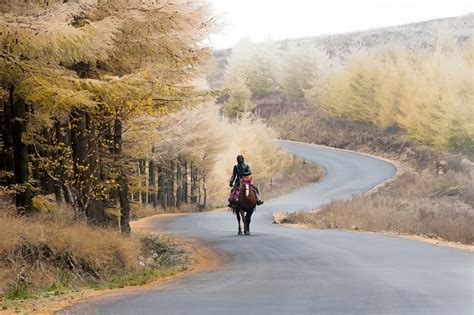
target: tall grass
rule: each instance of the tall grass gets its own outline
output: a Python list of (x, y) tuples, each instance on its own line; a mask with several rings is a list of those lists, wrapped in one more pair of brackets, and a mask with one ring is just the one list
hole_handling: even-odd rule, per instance
[(150, 236), (140, 237), (128, 237), (113, 229), (95, 228), (72, 217), (70, 209), (57, 209), (55, 213), (33, 218), (20, 217), (10, 214), (2, 208), (0, 215), (0, 299), (22, 299), (47, 295), (59, 295), (68, 290), (92, 285), (96, 286), (119, 287), (140, 284), (177, 271), (186, 266), (188, 256), (170, 241), (164, 238)]
[(270, 189), (276, 189), (277, 185), (272, 187), (271, 182), (277, 183), (278, 179), (283, 176), (287, 176), (287, 185), (291, 185), (291, 182), (306, 181), (315, 181), (322, 175), (314, 167), (312, 172), (309, 167), (304, 169), (314, 175), (309, 179), (304, 179), (298, 171), (304, 166), (297, 158), (280, 149), (275, 141), (276, 137), (275, 132), (271, 129), (262, 121), (251, 116), (247, 116), (242, 119), (234, 121), (223, 120), (222, 128), (226, 131), (225, 147), (219, 152), (213, 169), (211, 173), (209, 186), (211, 193), (211, 197), (215, 202), (227, 200), (228, 190), (230, 189), (226, 185), (229, 181), (233, 168), (236, 163), (236, 156), (240, 154), (244, 155), (246, 162), (250, 165), (252, 172), (254, 181), (262, 190), (262, 196), (271, 195)]

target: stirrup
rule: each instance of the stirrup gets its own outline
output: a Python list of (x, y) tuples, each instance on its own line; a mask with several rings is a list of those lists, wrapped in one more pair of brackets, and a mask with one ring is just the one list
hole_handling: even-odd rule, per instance
[(265, 202), (262, 200), (258, 200), (257, 203), (257, 205), (261, 205)]

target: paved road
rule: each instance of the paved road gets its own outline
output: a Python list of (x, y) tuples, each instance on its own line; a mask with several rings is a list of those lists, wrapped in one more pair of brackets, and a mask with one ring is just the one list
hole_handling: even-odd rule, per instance
[(228, 213), (209, 213), (189, 215), (161, 223), (160, 229), (205, 241), (213, 248), (224, 253), (226, 258), (220, 271), (190, 275), (172, 284), (135, 295), (92, 301), (75, 307), (68, 313), (91, 314), (95, 313), (106, 314), (444, 314), (473, 314), (473, 255), (457, 249), (439, 247), (414, 241), (374, 234), (328, 230), (302, 230), (277, 226), (271, 223), (271, 211), (314, 208), (335, 198), (346, 198), (354, 193), (367, 191), (378, 183), (393, 176), (395, 172), (393, 165), (362, 155), (314, 146), (285, 142), (281, 145), (291, 152), (324, 166), (327, 170), (327, 176), (320, 182), (288, 195), (268, 202), (255, 213), (251, 227), (252, 235), (248, 237), (236, 236), (236, 220)]

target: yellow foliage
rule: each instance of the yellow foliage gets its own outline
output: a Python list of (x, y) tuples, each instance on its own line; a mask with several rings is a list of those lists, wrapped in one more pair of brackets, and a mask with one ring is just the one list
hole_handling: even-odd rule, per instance
[(434, 51), (422, 49), (409, 49), (392, 45), (360, 51), (350, 56), (346, 64), (341, 70), (330, 73), (312, 89), (306, 92), (306, 98), (310, 103), (317, 104), (331, 114), (355, 120), (367, 121), (379, 126), (385, 127), (395, 123), (407, 131), (412, 138), (426, 144), (430, 144), (445, 149), (453, 146), (452, 139), (459, 137), (474, 139), (474, 94), (472, 52), (472, 44), (468, 43), (461, 49), (451, 38), (442, 38)]
[(121, 209), (119, 208), (107, 208), (105, 212), (107, 213), (105, 214), (111, 217), (118, 218), (121, 216)]
[(32, 203), (33, 207), (41, 212), (41, 213), (46, 214), (56, 210), (58, 207), (58, 205), (55, 199), (55, 195), (38, 195), (33, 198)]
[(221, 116), (217, 105), (207, 104), (190, 109), (186, 109), (170, 116), (168, 126), (174, 126), (163, 135), (163, 140), (155, 146), (155, 153), (160, 156), (184, 156), (193, 162), (206, 176), (208, 199), (212, 205), (221, 205), (226, 202), (229, 189), (228, 184), (233, 168), (236, 163), (236, 155), (244, 154), (246, 162), (250, 165), (255, 183), (262, 184), (269, 181), (274, 174), (278, 174), (292, 166), (293, 158), (275, 144), (276, 133), (262, 121), (246, 113), (240, 119), (233, 121)]
[(221, 128), (226, 131), (225, 141), (225, 145), (216, 158), (216, 162), (210, 174), (209, 184), (210, 190), (210, 199), (214, 202), (224, 202), (227, 198), (229, 189), (227, 185), (232, 173), (233, 167), (236, 163), (236, 156), (240, 154), (244, 155), (246, 163), (250, 165), (252, 172), (254, 181), (257, 185), (265, 182), (269, 182), (274, 175), (280, 173), (290, 167), (293, 158), (287, 153), (279, 148), (275, 142), (276, 134), (263, 122), (250, 116), (246, 116), (241, 119), (233, 122), (223, 120)]

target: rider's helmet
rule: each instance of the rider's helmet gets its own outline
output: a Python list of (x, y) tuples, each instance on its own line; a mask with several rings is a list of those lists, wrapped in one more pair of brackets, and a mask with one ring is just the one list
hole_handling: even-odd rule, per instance
[(237, 158), (237, 163), (239, 163), (239, 164), (244, 162), (244, 158), (243, 155), (238, 155)]

